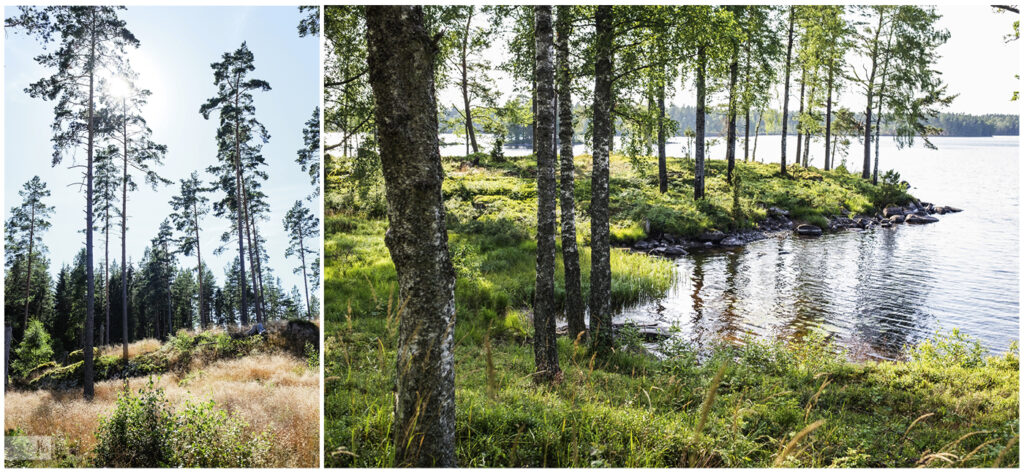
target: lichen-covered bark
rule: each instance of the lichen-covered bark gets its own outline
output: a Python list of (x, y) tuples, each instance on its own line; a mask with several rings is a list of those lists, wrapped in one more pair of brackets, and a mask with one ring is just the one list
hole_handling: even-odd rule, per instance
[(596, 41), (595, 82), (593, 112), (593, 156), (591, 192), (591, 263), (590, 320), (593, 348), (598, 353), (609, 353), (612, 346), (611, 298), (610, 293), (611, 282), (609, 236), (609, 154), (614, 131), (611, 114), (612, 109), (613, 51), (613, 13), (611, 5), (597, 6), (595, 15), (596, 31)]
[(793, 41), (795, 8), (790, 5), (787, 50), (785, 68), (782, 119), (781, 124), (782, 128), (781, 133), (781, 174), (785, 175), (787, 172), (786, 168), (788, 117), (788, 110), (790, 90), (790, 76), (791, 70)]
[(573, 124), (570, 69), (569, 58), (569, 41), (572, 31), (570, 6), (559, 6), (557, 10), (557, 67), (560, 159), (560, 196), (562, 252), (566, 293), (564, 307), (564, 313), (567, 321), (569, 336), (574, 339), (586, 334), (584, 315), (585, 310), (581, 290), (581, 273), (576, 235), (574, 187)]
[(537, 189), (538, 193), (536, 277), (534, 296), (534, 344), (536, 369), (535, 378), (541, 381), (549, 381), (558, 377), (560, 370), (558, 364), (557, 344), (555, 332), (555, 305), (554, 282), (556, 248), (555, 244), (556, 212), (555, 145), (554, 80), (552, 10), (551, 6), (535, 6), (534, 11), (535, 67), (537, 105), (536, 130)]
[(453, 339), (455, 319), (454, 287), (455, 276), (448, 252), (445, 214), (441, 189), (443, 174), (438, 146), (434, 70), (435, 45), (424, 26), (422, 6), (367, 6), (366, 11), (369, 76), (375, 100), (381, 162), (385, 183), (389, 226), (385, 240), (396, 268), (399, 284), (399, 319), (395, 411), (392, 435), (397, 466), (455, 466), (455, 412)]
[(705, 166), (704, 162), (705, 154), (706, 90), (705, 77), (707, 62), (705, 46), (698, 46), (697, 51), (696, 88), (696, 110), (695, 133), (696, 137), (694, 185), (694, 194), (696, 200), (704, 197), (705, 187)]

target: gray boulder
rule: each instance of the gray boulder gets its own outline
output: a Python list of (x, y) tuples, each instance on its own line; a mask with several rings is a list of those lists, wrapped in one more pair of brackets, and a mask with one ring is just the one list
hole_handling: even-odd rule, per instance
[(706, 231), (701, 234), (698, 238), (698, 240), (703, 241), (716, 243), (723, 240), (726, 236), (723, 232), (715, 230), (711, 231)]
[(796, 229), (796, 234), (804, 236), (821, 236), (823, 233), (822, 229), (816, 226), (808, 224), (801, 224)]
[(932, 216), (911, 214), (906, 217), (905, 222), (909, 224), (925, 224), (937, 222), (940, 220)]
[(882, 215), (886, 218), (896, 215), (903, 215), (904, 213), (903, 208), (899, 206), (888, 206), (884, 208)]
[(747, 243), (741, 238), (737, 236), (729, 236), (722, 240), (720, 244), (723, 246), (742, 246)]

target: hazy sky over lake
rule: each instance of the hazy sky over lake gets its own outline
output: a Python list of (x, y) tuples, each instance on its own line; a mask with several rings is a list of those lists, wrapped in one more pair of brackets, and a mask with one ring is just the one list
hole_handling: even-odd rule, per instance
[[(950, 94), (959, 94), (947, 111), (977, 114), (990, 113), (1018, 114), (1019, 103), (1009, 101), (1013, 91), (1020, 89), (1018, 80), (1014, 76), (1019, 73), (1021, 41), (1006, 42), (1004, 37), (1012, 32), (1012, 23), (1017, 16), (1007, 13), (997, 13), (989, 5), (939, 5), (936, 10), (942, 17), (939, 22), (940, 26), (948, 29), (952, 37), (938, 50), (941, 57), (935, 68), (942, 72)], [(678, 105), (695, 103), (692, 74), (683, 88), (679, 88), (669, 101)], [(838, 99), (842, 104), (858, 111), (864, 107), (863, 94), (850, 87)], [(462, 104), (461, 93), (456, 86), (445, 88), (439, 96), (443, 105)], [(495, 67), (506, 59), (505, 44), (499, 40), (487, 55)], [(499, 72), (492, 75), (499, 90), (509, 96), (512, 90), (512, 83), (504, 73)], [(791, 107), (796, 108), (798, 88), (794, 88)], [(711, 102), (725, 100), (718, 96), (711, 98)], [(855, 64), (858, 60), (850, 56), (849, 61)], [(781, 108), (781, 101), (777, 101), (776, 108)], [(781, 95), (781, 85), (778, 90)]]

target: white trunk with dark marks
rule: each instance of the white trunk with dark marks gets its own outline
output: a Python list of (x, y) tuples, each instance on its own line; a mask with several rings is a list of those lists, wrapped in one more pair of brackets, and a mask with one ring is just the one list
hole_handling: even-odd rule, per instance
[(455, 466), (455, 408), (454, 377), (455, 273), (449, 256), (442, 191), (443, 171), (439, 153), (434, 74), (434, 60), (437, 48), (424, 26), (422, 6), (367, 6), (366, 13), (369, 77), (375, 99), (380, 153), (385, 183), (389, 226), (385, 239), (395, 265), (399, 286), (399, 318), (395, 410), (392, 434), (396, 466)]
[(575, 339), (586, 333), (584, 314), (585, 310), (582, 298), (581, 283), (581, 273), (576, 236), (574, 185), (575, 175), (573, 148), (573, 124), (569, 56), (569, 40), (572, 30), (569, 6), (559, 6), (556, 26), (558, 37), (557, 65), (559, 127), (558, 134), (560, 150), (560, 196), (562, 252), (566, 295), (564, 309), (570, 337)]
[(595, 84), (593, 111), (593, 148), (591, 215), (591, 278), (590, 301), (590, 332), (596, 353), (608, 354), (611, 350), (613, 341), (611, 306), (610, 238), (609, 217), (609, 162), (614, 130), (612, 118), (613, 45), (614, 37), (613, 15), (612, 6), (603, 5), (597, 7), (595, 15), (596, 37)]
[(793, 39), (795, 14), (795, 8), (790, 5), (788, 30), (787, 53), (785, 67), (782, 119), (781, 126), (781, 174), (786, 176), (787, 150), (788, 110), (790, 91), (790, 79), (792, 56)]
[(549, 381), (558, 377), (560, 372), (558, 363), (557, 342), (555, 331), (555, 292), (554, 283), (556, 248), (555, 242), (556, 214), (556, 199), (555, 159), (554, 62), (552, 18), (551, 6), (535, 6), (534, 11), (535, 55), (534, 64), (537, 89), (536, 144), (538, 205), (537, 222), (536, 280), (534, 294), (534, 346), (536, 370), (535, 377), (541, 381)]

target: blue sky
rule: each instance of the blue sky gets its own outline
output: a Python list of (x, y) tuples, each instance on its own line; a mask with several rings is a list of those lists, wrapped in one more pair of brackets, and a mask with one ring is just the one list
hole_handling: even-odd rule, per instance
[[(270, 219), (258, 225), (266, 238), (270, 264), (287, 292), (295, 284), (301, 289), (301, 277), (291, 273), (298, 260), (283, 257), (288, 240), (281, 221), (288, 209), (314, 189), (295, 161), (296, 151), (302, 147), (302, 128), (319, 102), (319, 68), (318, 37), (299, 38), (296, 28), (300, 18), (296, 6), (283, 7), (129, 7), (122, 15), (142, 45), (129, 55), (134, 69), (139, 75), (141, 86), (153, 92), (144, 114), (153, 131), (154, 141), (169, 146), (161, 174), (174, 182), (155, 191), (143, 185), (129, 196), (128, 255), (131, 262), (138, 263), (163, 219), (172, 212), (168, 200), (179, 191), (179, 180), (198, 169), (206, 182), (212, 178), (204, 170), (216, 161), (216, 115), (205, 121), (199, 113), (200, 105), (216, 93), (210, 64), (245, 41), (255, 57), (255, 77), (268, 81), (273, 90), (255, 94), (257, 116), (272, 136), (263, 149), (270, 177), (264, 186), (271, 208)], [(69, 184), (81, 180), (81, 170), (68, 169), (69, 162), (50, 167), (52, 103), (27, 96), (23, 91), (28, 84), (50, 74), (31, 60), (42, 48), (23, 34), (7, 34), (4, 45), (4, 116), (4, 219), (19, 200), (17, 193), (22, 184), (38, 173), (52, 191), (50, 202), (55, 208), (53, 225), (44, 238), (49, 250), (53, 275), (84, 246), (84, 193)], [(211, 252), (220, 245), (220, 235), (230, 227), (230, 221), (208, 215), (202, 224), (201, 244), (204, 263), (210, 266), (221, 286), (224, 268), (237, 253), (229, 248), (218, 257)], [(96, 272), (102, 272), (103, 235), (95, 233)], [(112, 229), (111, 257), (120, 256), (120, 243)], [(179, 266), (195, 267), (195, 256), (179, 256)], [(7, 7), (4, 17), (16, 14), (16, 8)], [(84, 150), (75, 155), (84, 164)], [(315, 203), (313, 211), (319, 216), (319, 203)], [(215, 192), (210, 201), (221, 197)]]

